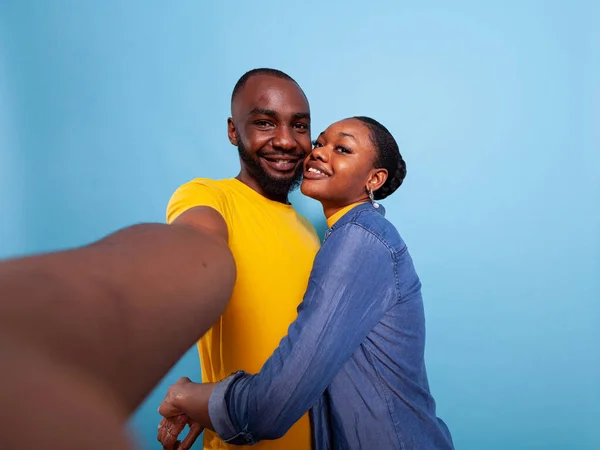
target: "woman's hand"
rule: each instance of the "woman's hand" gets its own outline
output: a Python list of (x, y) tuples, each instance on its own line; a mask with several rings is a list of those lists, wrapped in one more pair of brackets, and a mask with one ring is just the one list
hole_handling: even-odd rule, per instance
[[(168, 389), (166, 396), (160, 406), (158, 411), (163, 417), (158, 427), (158, 434), (157, 439), (162, 445), (164, 450), (189, 450), (203, 430), (203, 426), (190, 418), (185, 410), (186, 400), (189, 405), (189, 400), (193, 400), (193, 387), (200, 384), (192, 383), (189, 378), (183, 377)], [(178, 439), (187, 424), (191, 428), (188, 434), (182, 442)]]

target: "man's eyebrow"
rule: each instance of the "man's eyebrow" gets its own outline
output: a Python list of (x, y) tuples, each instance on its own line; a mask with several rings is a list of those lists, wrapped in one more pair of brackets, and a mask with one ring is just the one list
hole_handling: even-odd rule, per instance
[(264, 115), (275, 118), (278, 115), (276, 111), (270, 109), (260, 108), (253, 108), (249, 113), (248, 115)]
[(310, 120), (310, 113), (306, 112), (307, 113), (295, 113), (292, 117), (296, 120), (301, 119), (305, 119)]

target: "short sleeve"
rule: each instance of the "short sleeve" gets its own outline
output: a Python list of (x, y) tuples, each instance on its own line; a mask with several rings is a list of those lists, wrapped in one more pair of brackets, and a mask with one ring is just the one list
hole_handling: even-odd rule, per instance
[(226, 198), (225, 194), (215, 181), (204, 179), (195, 179), (179, 187), (174, 193), (170, 199), (167, 207), (166, 216), (167, 223), (171, 223), (180, 215), (191, 208), (199, 206), (205, 206), (213, 208), (225, 218)]

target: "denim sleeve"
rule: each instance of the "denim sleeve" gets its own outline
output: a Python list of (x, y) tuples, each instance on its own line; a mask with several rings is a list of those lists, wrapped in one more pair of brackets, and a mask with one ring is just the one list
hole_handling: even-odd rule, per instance
[(350, 223), (334, 231), (317, 254), (303, 301), (299, 307), (297, 319), (292, 323), (278, 347), (256, 375), (239, 372), (221, 382), (212, 394), (209, 404), (209, 413), (216, 432), (229, 444), (248, 445), (266, 439), (276, 439), (284, 435), (299, 418), (314, 405), (341, 368), (379, 321), (396, 296), (394, 255), (378, 237), (359, 225)]

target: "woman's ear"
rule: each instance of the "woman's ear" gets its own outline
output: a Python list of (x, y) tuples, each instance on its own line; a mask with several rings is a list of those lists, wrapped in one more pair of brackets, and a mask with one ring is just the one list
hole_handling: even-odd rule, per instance
[(366, 186), (367, 191), (372, 191), (374, 192), (381, 188), (387, 179), (388, 175), (388, 171), (382, 167), (377, 169), (372, 169), (369, 179)]

